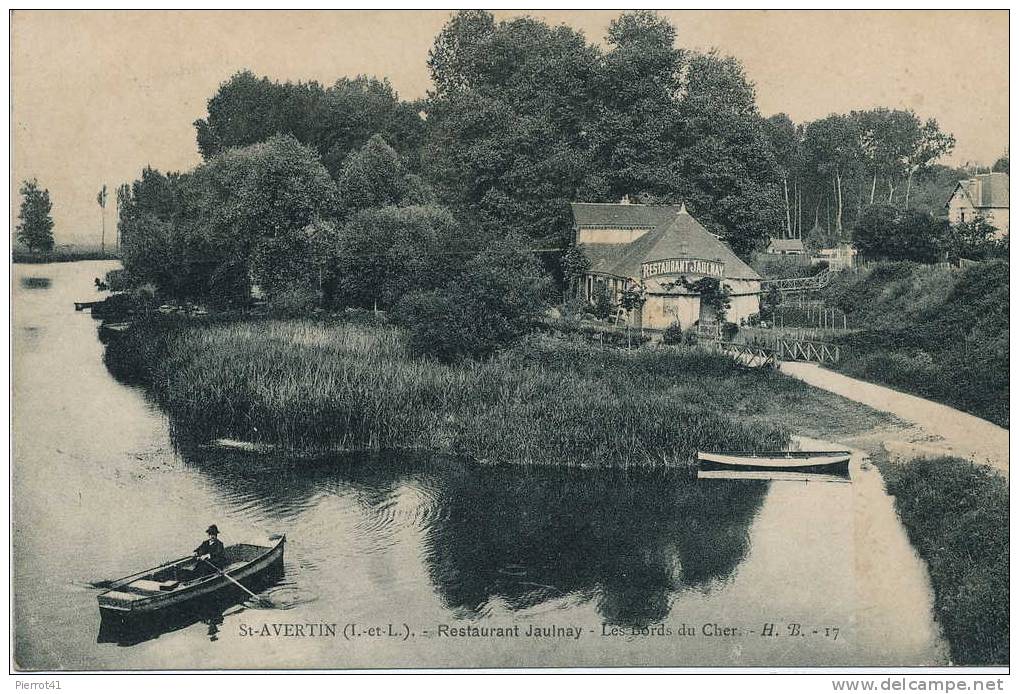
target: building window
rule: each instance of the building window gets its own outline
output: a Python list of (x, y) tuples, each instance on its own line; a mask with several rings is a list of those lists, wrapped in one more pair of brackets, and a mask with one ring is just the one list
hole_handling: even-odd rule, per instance
[(960, 218), (962, 223), (965, 223), (965, 213), (964, 211), (960, 211)]

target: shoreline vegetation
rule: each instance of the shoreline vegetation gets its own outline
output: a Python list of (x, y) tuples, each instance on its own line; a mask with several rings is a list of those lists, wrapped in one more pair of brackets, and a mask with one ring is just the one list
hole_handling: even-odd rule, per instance
[(107, 250), (103, 251), (97, 248), (87, 248), (65, 247), (46, 252), (32, 252), (15, 248), (12, 252), (12, 263), (37, 264), (86, 261), (91, 260), (120, 260), (119, 252)]
[(927, 565), (935, 596), (933, 609), (951, 650), (951, 661), (957, 665), (1006, 665), (1009, 661), (1009, 495), (1007, 481), (990, 469), (958, 458), (943, 457), (934, 459), (917, 459), (901, 464), (879, 463), (888, 493), (895, 498), (896, 509), (911, 542)]
[(855, 427), (862, 431), (888, 421), (888, 417), (778, 374), (747, 369), (727, 357), (694, 347), (634, 351), (601, 348), (582, 340), (561, 339), (537, 333), (488, 360), (445, 363), (413, 355), (403, 329), (366, 320), (219, 317), (201, 321), (153, 315), (108, 342), (105, 361), (116, 377), (146, 386), (168, 412), (175, 427), (200, 442), (226, 438), (273, 446), (294, 453), (328, 449), (379, 450), (423, 449), (489, 463), (611, 467), (686, 466), (698, 449), (761, 450), (783, 448), (792, 432), (820, 437)]

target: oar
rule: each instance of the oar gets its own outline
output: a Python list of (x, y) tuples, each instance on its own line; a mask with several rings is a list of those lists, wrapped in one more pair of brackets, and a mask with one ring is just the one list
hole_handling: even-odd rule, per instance
[(227, 579), (239, 587), (257, 601), (268, 607), (275, 607), (269, 600), (254, 593), (239, 582), (221, 570), (213, 563), (199, 556), (199, 559), (215, 569), (219, 575)]

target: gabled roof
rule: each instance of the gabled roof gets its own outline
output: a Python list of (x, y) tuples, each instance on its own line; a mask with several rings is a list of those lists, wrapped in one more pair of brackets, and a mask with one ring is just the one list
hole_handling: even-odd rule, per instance
[[(725, 264), (725, 277), (729, 279), (761, 280), (760, 276), (733, 253), (727, 245), (709, 232), (681, 206), (652, 206), (658, 208), (668, 207), (676, 209), (670, 222), (660, 224), (630, 244), (581, 244), (591, 263), (591, 271), (621, 277), (641, 278), (641, 265), (645, 262), (674, 258), (695, 258), (719, 261)], [(652, 207), (650, 206), (617, 205), (620, 207)]]
[(773, 252), (788, 251), (797, 251), (804, 252), (805, 248), (802, 239), (798, 238), (790, 238), (786, 239), (780, 238), (772, 238), (769, 243), (768, 250)]
[(961, 187), (963, 193), (974, 208), (1009, 208), (1009, 175), (1000, 171), (999, 173), (981, 174), (969, 179), (961, 180), (957, 185), (949, 199), (949, 203)]
[(672, 221), (682, 208), (682, 205), (655, 205), (607, 203), (575, 203), (571, 204), (576, 228), (595, 227), (624, 228), (628, 227), (647, 228), (655, 228)]

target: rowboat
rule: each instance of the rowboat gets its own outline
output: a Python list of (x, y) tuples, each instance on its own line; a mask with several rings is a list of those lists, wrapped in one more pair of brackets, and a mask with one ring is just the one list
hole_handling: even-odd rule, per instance
[(848, 474), (851, 451), (802, 451), (752, 452), (706, 452), (698, 451), (697, 456), (699, 470), (789, 471), (822, 473), (829, 474)]
[(263, 541), (235, 544), (225, 547), (225, 565), (217, 572), (203, 574), (196, 570), (200, 563), (193, 554), (114, 581), (97, 598), (103, 623), (138, 625), (146, 623), (169, 623), (176, 614), (206, 606), (211, 602), (224, 603), (247, 594), (238, 584), (250, 590), (264, 587), (267, 579), (281, 575), (286, 536), (278, 535)]

